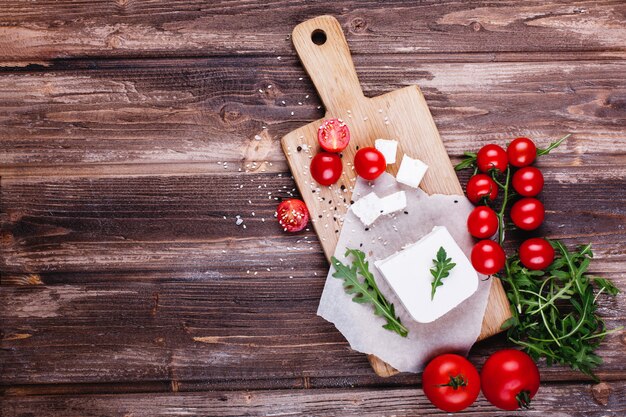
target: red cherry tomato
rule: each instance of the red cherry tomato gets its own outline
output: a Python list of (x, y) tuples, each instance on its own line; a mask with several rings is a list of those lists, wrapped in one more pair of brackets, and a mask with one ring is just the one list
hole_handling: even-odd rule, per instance
[(524, 198), (514, 203), (512, 207), (511, 206), (510, 217), (514, 224), (519, 228), (525, 230), (533, 230), (539, 227), (543, 221), (545, 216), (545, 212), (543, 204), (535, 198)]
[(548, 241), (542, 238), (531, 238), (521, 243), (519, 250), (519, 257), (522, 264), (527, 268), (533, 270), (543, 270), (553, 263), (555, 255), (555, 250)]
[(319, 152), (311, 161), (310, 170), (312, 176), (320, 185), (330, 185), (335, 183), (341, 176), (343, 168), (341, 158), (336, 153)]
[(354, 162), (355, 169), (358, 175), (367, 180), (373, 180), (379, 177), (386, 169), (386, 162), (382, 153), (373, 147), (367, 147), (359, 149), (355, 155)]
[(498, 218), (495, 212), (491, 208), (484, 206), (478, 206), (469, 214), (467, 222), (469, 233), (474, 237), (482, 239), (488, 238), (494, 235), (498, 229)]
[(481, 382), (482, 392), (489, 402), (500, 409), (512, 411), (521, 408), (528, 408), (531, 400), (538, 391), (540, 383), (540, 375), (536, 364), (526, 353), (512, 349), (504, 349), (495, 353), (488, 358), (481, 371)]
[(493, 201), (497, 198), (498, 192), (498, 186), (492, 178), (485, 174), (477, 174), (469, 178), (466, 188), (466, 193), (469, 200), (475, 204), (480, 202), (483, 198), (487, 198), (491, 201)]
[(523, 167), (514, 173), (512, 180), (512, 185), (517, 193), (525, 197), (534, 197), (542, 190), (544, 183), (544, 178), (540, 170), (534, 167)]
[(502, 147), (494, 144), (489, 144), (482, 147), (477, 154), (477, 165), (480, 171), (485, 172), (492, 170), (503, 172), (507, 169), (508, 161), (507, 154)]
[(473, 248), (471, 254), (471, 261), (475, 270), (480, 273), (486, 275), (491, 275), (496, 273), (502, 269), (505, 263), (505, 252), (499, 244), (491, 240), (480, 240)]
[(305, 228), (309, 219), (309, 213), (304, 202), (298, 199), (285, 199), (277, 206), (277, 218), (279, 223), (284, 230), (288, 232), (298, 232)]
[(456, 412), (465, 409), (475, 401), (480, 391), (480, 378), (476, 369), (468, 360), (461, 356), (454, 354), (444, 354), (435, 358), (428, 364), (424, 370), (422, 378), (422, 383), (424, 392), (427, 397), (435, 406), (444, 411), (451, 412)]
[(523, 167), (532, 164), (536, 157), (537, 150), (535, 144), (531, 139), (524, 137), (520, 137), (513, 140), (507, 147), (507, 153), (510, 164), (516, 167)]
[(321, 147), (326, 151), (335, 153), (340, 152), (346, 148), (350, 140), (350, 133), (347, 125), (339, 119), (328, 119), (323, 121), (323, 122), (318, 129), (318, 141)]

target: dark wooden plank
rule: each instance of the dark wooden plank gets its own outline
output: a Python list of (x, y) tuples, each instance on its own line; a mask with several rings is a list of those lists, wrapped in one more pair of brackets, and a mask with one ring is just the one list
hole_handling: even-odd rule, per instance
[[(161, 394), (135, 394), (111, 396), (54, 396), (12, 397), (4, 399), (5, 417), (25, 417), (35, 415), (45, 417), (62, 415), (67, 417), (138, 416), (266, 416), (270, 415), (333, 416), (360, 415), (364, 417), (434, 415), (449, 415), (433, 407), (416, 386), (399, 389), (304, 390), (249, 391)], [(506, 416), (546, 416), (546, 410), (554, 410), (553, 415), (573, 417), (621, 417), (626, 410), (626, 390), (622, 382), (595, 387), (579, 384), (543, 385), (533, 402), (532, 410), (512, 412), (506, 412)], [(503, 412), (492, 406), (482, 397), (462, 415), (471, 416), (502, 416)]]
[(541, 1), (472, 2), (434, 1), (417, 2), (395, 1), (357, 3), (350, 1), (321, 2), (253, 1), (242, 3), (238, 1), (205, 2), (201, 0), (169, 1), (155, 0), (138, 2), (125, 0), (110, 1), (44, 0), (34, 5), (17, 0), (5, 0), (3, 4), (3, 26), (0, 32), (0, 46), (4, 61), (43, 62), (58, 58), (94, 56), (99, 57), (115, 57), (247, 54), (259, 54), (275, 56), (294, 55), (288, 35), (294, 26), (304, 20), (322, 14), (334, 14), (342, 24), (354, 53), (461, 52), (552, 51), (587, 51), (624, 50), (626, 38), (623, 2), (617, 0), (572, 2), (562, 1), (545, 2)]
[[(117, 175), (163, 173), (236, 172), (240, 169), (271, 172), (286, 170), (278, 139), (295, 128), (322, 116), (322, 109), (312, 85), (295, 59), (280, 61), (264, 57), (178, 60), (93, 61), (93, 68), (44, 72), (17, 72), (0, 76), (0, 124), (4, 125), (1, 136), (0, 174), (4, 176), (28, 174), (37, 176), (61, 173), (83, 175)], [(577, 158), (587, 158), (586, 153), (609, 154), (626, 147), (624, 134), (626, 85), (626, 61), (459, 63), (428, 63), (413, 61), (414, 55), (371, 55), (356, 57), (356, 65), (366, 94), (372, 96), (416, 83), (424, 92), (449, 153), (454, 156), (492, 140), (504, 141), (516, 135), (527, 135), (546, 143), (570, 131), (575, 134), (558, 153), (569, 153)], [(228, 169), (224, 170), (216, 161), (229, 161)]]

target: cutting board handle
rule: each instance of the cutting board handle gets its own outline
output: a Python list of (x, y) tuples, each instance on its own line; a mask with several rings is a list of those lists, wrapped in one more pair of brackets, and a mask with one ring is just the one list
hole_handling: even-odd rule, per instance
[(292, 36), (293, 43), (304, 66), (312, 80), (328, 112), (332, 113), (341, 114), (347, 110), (346, 103), (358, 102), (364, 98), (347, 43), (340, 24), (333, 16), (324, 15), (308, 20), (296, 26), (293, 31)]

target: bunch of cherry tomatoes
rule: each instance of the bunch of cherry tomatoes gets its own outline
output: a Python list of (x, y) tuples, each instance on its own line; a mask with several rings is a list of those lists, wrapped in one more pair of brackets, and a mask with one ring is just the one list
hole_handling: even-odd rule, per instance
[(524, 352), (513, 349), (503, 349), (491, 355), (483, 365), (480, 375), (472, 363), (465, 358), (455, 354), (444, 354), (436, 357), (425, 368), (422, 377), (422, 385), (425, 395), (435, 406), (444, 411), (455, 412), (463, 410), (475, 402), (481, 390), (488, 401), (496, 407), (506, 410), (515, 410), (519, 408), (529, 408), (531, 400), (538, 391), (540, 383), (540, 375), (537, 367), (533, 360)]
[[(348, 126), (342, 121), (338, 119), (326, 119), (318, 129), (318, 143), (324, 151), (318, 153), (311, 159), (310, 172), (314, 180), (321, 185), (328, 186), (336, 183), (342, 175), (343, 165), (340, 153), (347, 147), (350, 141), (350, 132)], [(285, 199), (277, 206), (277, 215), (279, 223), (285, 232), (298, 232), (305, 228), (309, 220), (309, 214), (304, 202), (298, 199)], [(386, 169), (386, 162), (382, 153), (373, 147), (364, 147), (357, 151), (354, 158), (354, 167), (358, 175), (367, 180), (376, 180)]]
[[(509, 191), (510, 184), (519, 198), (510, 209), (509, 216), (513, 224), (520, 229), (528, 231), (536, 229), (542, 224), (545, 214), (544, 205), (535, 197), (543, 190), (544, 180), (541, 170), (531, 165), (537, 157), (537, 147), (531, 139), (522, 137), (513, 140), (505, 150), (496, 144), (489, 144), (482, 147), (475, 156), (476, 173), (467, 181), (466, 192), (468, 199), (475, 204), (480, 204), (469, 214), (467, 222), (469, 233), (480, 240), (472, 249), (471, 260), (474, 267), (478, 272), (487, 275), (495, 274), (505, 266), (506, 256), (502, 246), (505, 226), (504, 216), (507, 203), (514, 195)], [(519, 250), (520, 261), (526, 268), (535, 270), (544, 269), (553, 262), (555, 253), (553, 248), (547, 240), (540, 238), (531, 238), (522, 243)], [(497, 212), (488, 206), (498, 198), (499, 190), (503, 190), (504, 194), (501, 209)], [(490, 240), (498, 232), (498, 241)]]

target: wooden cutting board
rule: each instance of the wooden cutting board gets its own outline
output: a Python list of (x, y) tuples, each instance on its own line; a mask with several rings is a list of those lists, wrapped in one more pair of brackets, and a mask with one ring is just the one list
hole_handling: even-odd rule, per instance
[[(333, 16), (321, 16), (302, 23), (295, 27), (292, 34), (294, 45), (326, 108), (325, 118), (340, 118), (348, 125), (351, 133), (351, 142), (343, 152), (344, 172), (338, 183), (330, 187), (319, 186), (309, 175), (310, 160), (320, 149), (317, 143), (317, 130), (322, 120), (315, 121), (289, 133), (282, 140), (282, 145), (296, 182), (309, 210), (313, 224), (328, 260), (334, 253), (341, 228), (341, 219), (349, 207), (352, 187), (357, 177), (351, 165), (358, 147), (372, 146), (376, 138), (395, 139), (399, 141), (397, 163), (388, 166), (387, 171), (395, 175), (399, 167), (399, 163), (405, 151), (409, 156), (423, 160), (429, 167), (420, 187), (427, 193), (454, 194), (462, 195), (463, 191), (446, 151), (422, 93), (417, 86), (410, 86), (373, 98), (364, 97), (353, 63), (348, 46), (339, 22)], [(500, 332), (501, 323), (510, 317), (509, 304), (499, 279), (492, 279), (488, 303), (479, 340)], [(398, 372), (393, 368), (371, 354), (369, 360), (376, 373), (381, 376), (389, 376)]]

